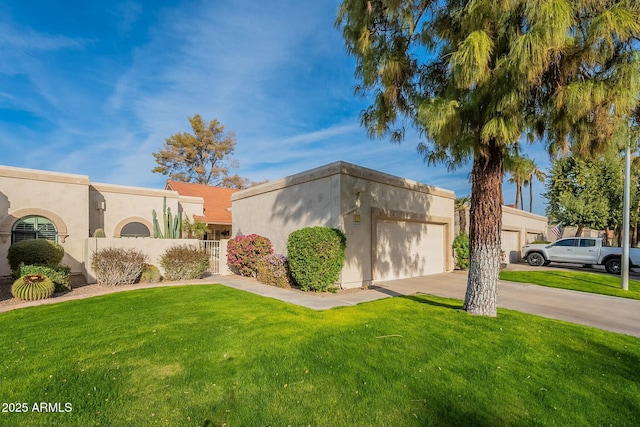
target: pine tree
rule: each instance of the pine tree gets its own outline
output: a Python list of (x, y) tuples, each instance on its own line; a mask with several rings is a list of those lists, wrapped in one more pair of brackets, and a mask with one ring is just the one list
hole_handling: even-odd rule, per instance
[(504, 155), (525, 133), (547, 138), (551, 152), (572, 149), (585, 153), (605, 148), (612, 133), (625, 124), (638, 101), (640, 73), (636, 41), (640, 33), (640, 6), (637, 1), (548, 0), (343, 0), (335, 23), (342, 28), (347, 50), (356, 60), (356, 74), (359, 79), (358, 94), (370, 97), (370, 105), (362, 114), (362, 123), (371, 136), (401, 141), (408, 127), (414, 127), (427, 138), (418, 148), (427, 163), (444, 162), (451, 168), (459, 167), (471, 160), (470, 266), (464, 308), (471, 314), (496, 316), (496, 294), (500, 264), (500, 243), (503, 164)]

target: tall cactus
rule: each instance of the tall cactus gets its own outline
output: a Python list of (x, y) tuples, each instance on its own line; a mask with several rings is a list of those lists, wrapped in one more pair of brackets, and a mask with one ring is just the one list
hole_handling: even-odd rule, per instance
[(152, 211), (154, 231), (154, 238), (162, 238), (173, 239), (180, 238), (181, 230), (181, 213), (179, 212), (175, 217), (172, 215), (170, 207), (166, 207), (166, 197), (163, 198), (163, 216), (162, 220), (163, 226), (163, 230), (161, 229), (155, 209)]

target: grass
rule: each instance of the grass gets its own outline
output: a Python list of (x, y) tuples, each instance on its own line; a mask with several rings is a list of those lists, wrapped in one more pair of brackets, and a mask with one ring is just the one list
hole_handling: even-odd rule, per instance
[(615, 276), (595, 273), (553, 270), (539, 271), (514, 271), (504, 270), (500, 272), (500, 280), (516, 282), (527, 283), (550, 287), (580, 291), (599, 294), (626, 298), (640, 300), (640, 282), (636, 280), (629, 280), (629, 290), (626, 291), (621, 289), (621, 280), (619, 276)]
[[(640, 417), (640, 339), (501, 309), (497, 318), (473, 317), (460, 310), (460, 301), (421, 295), (387, 299), (360, 305), (319, 312), (217, 285), (202, 285), (141, 290), (12, 311), (0, 315), (0, 376), (2, 383), (2, 402), (27, 402), (28, 413), (0, 413), (0, 426), (219, 426), (254, 425), (393, 426), (468, 425), (484, 426), (587, 425), (639, 425)], [(30, 410), (36, 402), (71, 403), (72, 412), (37, 413)]]

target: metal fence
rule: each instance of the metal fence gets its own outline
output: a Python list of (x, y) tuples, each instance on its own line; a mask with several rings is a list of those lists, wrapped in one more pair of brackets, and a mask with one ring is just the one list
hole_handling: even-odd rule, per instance
[(213, 274), (220, 274), (220, 240), (202, 240), (201, 243), (201, 247), (209, 254), (210, 258), (210, 267), (209, 271)]

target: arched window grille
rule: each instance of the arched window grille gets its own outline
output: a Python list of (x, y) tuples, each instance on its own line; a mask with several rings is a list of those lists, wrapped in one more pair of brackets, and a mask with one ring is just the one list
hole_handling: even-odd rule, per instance
[(12, 244), (24, 240), (43, 239), (49, 240), (57, 242), (58, 238), (58, 232), (54, 223), (45, 217), (32, 215), (21, 218), (13, 225), (12, 232)]

